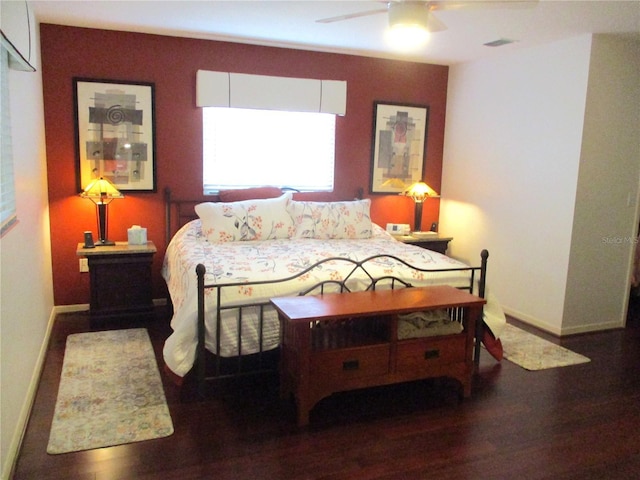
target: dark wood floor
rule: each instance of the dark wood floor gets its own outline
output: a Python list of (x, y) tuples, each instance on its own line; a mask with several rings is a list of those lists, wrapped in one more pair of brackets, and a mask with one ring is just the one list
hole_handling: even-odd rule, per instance
[[(14, 479), (235, 479), (468, 479), (640, 479), (640, 322), (634, 320), (627, 329), (565, 338), (561, 344), (592, 359), (591, 363), (530, 373), (507, 361), (496, 363), (485, 352), (474, 380), (472, 397), (459, 404), (455, 390), (446, 382), (427, 381), (335, 395), (323, 401), (312, 411), (310, 428), (297, 430), (292, 403), (279, 401), (274, 384), (256, 384), (206, 401), (182, 400), (176, 387), (165, 380), (165, 389), (175, 429), (171, 437), (108, 448), (58, 455), (47, 455), (46, 450), (67, 334), (89, 330), (86, 313), (60, 315), (55, 324), (47, 359), (15, 473)], [(169, 333), (165, 311), (159, 309), (156, 321), (146, 324), (160, 360), (163, 340)]]

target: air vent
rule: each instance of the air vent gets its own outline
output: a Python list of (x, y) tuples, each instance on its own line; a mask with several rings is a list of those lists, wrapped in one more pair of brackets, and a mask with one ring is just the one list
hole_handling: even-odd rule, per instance
[(495, 40), (484, 44), (485, 46), (492, 47), (498, 47), (509, 44), (516, 42), (513, 40), (501, 38), (502, 39)]

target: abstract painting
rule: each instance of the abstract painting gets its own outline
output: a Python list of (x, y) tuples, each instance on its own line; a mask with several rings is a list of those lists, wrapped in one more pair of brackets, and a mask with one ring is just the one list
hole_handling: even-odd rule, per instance
[(154, 124), (154, 85), (147, 83), (134, 83), (74, 78), (74, 99), (76, 119), (77, 179), (79, 192), (92, 180), (101, 177), (108, 179), (120, 190), (129, 191), (156, 191)]
[(372, 149), (371, 174), (371, 193), (400, 193), (413, 183), (423, 180), (423, 175), (428, 117), (428, 106), (396, 104), (384, 102), (374, 102), (373, 142)]

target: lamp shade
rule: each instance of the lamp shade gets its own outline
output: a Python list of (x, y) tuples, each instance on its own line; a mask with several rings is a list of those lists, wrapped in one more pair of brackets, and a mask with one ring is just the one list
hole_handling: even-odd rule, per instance
[(410, 197), (417, 203), (423, 202), (426, 198), (431, 197), (439, 197), (438, 193), (430, 187), (430, 186), (423, 182), (415, 182), (406, 189), (402, 194)]
[(112, 199), (119, 198), (124, 198), (121, 192), (108, 180), (101, 177), (92, 181), (88, 184), (80, 195), (81, 197), (90, 199), (97, 204), (108, 204)]

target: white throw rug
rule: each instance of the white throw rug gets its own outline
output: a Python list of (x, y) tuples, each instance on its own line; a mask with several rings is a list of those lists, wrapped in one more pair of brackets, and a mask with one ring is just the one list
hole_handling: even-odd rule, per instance
[(572, 365), (590, 362), (589, 358), (571, 351), (509, 324), (507, 324), (500, 336), (504, 353), (504, 358), (528, 370), (539, 370)]
[(59, 388), (47, 451), (50, 455), (130, 443), (169, 436), (174, 430), (153, 349), (146, 328), (93, 332), (68, 335)]

